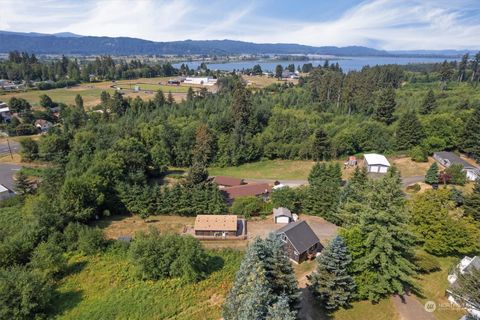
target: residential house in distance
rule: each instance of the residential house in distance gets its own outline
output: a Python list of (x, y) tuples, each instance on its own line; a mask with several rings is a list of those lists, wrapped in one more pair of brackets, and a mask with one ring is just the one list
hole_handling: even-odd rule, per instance
[(221, 189), (228, 187), (230, 187), (242, 185), (244, 184), (244, 180), (243, 179), (225, 176), (216, 176), (213, 178), (213, 182), (215, 182), (219, 187)]
[(9, 108), (6, 103), (2, 102), (0, 102), (0, 112), (1, 120), (4, 122), (10, 122), (12, 118), (12, 115)]
[(276, 231), (276, 234), (280, 236), (283, 242), (283, 246), (289, 258), (296, 263), (300, 263), (306, 260), (315, 258), (319, 252), (323, 249), (323, 247), (319, 239), (308, 224), (304, 221), (299, 221), (290, 223)]
[(206, 86), (212, 86), (216, 84), (218, 80), (210, 77), (186, 77), (184, 81), (185, 84), (201, 85)]
[[(447, 277), (451, 287), (454, 287), (458, 278), (458, 273), (463, 274), (470, 272), (474, 269), (480, 270), (480, 256), (471, 257), (465, 256), (460, 262), (457, 266), (454, 272)], [(459, 305), (464, 306), (467, 311), (473, 316), (480, 319), (480, 308), (474, 305), (463, 297), (454, 294), (451, 290), (447, 289), (448, 300), (455, 305)]]
[(287, 224), (294, 220), (291, 212), (288, 208), (282, 207), (278, 208), (274, 208), (273, 211), (273, 218), (275, 223), (280, 224)]
[(267, 183), (253, 183), (251, 184), (240, 185), (228, 187), (222, 189), (225, 193), (230, 203), (235, 199), (241, 197), (253, 196), (262, 197), (264, 201), (268, 200), (270, 194), (273, 188)]
[(36, 128), (40, 130), (43, 133), (48, 131), (53, 125), (52, 123), (46, 120), (42, 119), (37, 119), (34, 124)]
[(197, 215), (196, 220), (195, 218), (194, 233), (195, 237), (206, 239), (244, 239), (246, 235), (246, 221), (243, 219), (238, 219), (236, 215)]
[(453, 164), (459, 164), (463, 166), (463, 170), (466, 174), (467, 179), (471, 181), (475, 180), (480, 176), (480, 172), (479, 168), (469, 163), (455, 154), (451, 152), (442, 151), (440, 152), (435, 152), (433, 157), (439, 164), (445, 168), (449, 167)]
[(0, 200), (4, 200), (9, 198), (15, 195), (15, 193), (6, 187), (4, 185), (0, 184)]
[(389, 162), (386, 158), (385, 156), (378, 154), (364, 154), (364, 165), (367, 169), (368, 172), (375, 173), (386, 173), (390, 167), (391, 166)]

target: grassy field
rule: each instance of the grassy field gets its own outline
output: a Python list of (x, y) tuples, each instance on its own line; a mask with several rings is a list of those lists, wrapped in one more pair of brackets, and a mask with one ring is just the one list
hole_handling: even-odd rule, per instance
[(437, 304), (437, 308), (434, 314), (435, 318), (439, 320), (457, 320), (465, 313), (452, 307), (445, 296), (445, 292), (448, 286), (447, 278), (451, 267), (458, 263), (458, 259), (451, 257), (444, 257), (442, 258), (437, 258), (441, 267), (440, 271), (429, 274), (419, 276), (416, 282), (417, 282), (422, 291), (423, 296), (418, 299), (423, 303), (429, 301), (433, 301)]
[[(313, 161), (287, 160), (266, 160), (245, 164), (235, 167), (213, 167), (208, 169), (210, 175), (222, 175), (240, 178), (263, 179), (296, 180), (303, 180), (308, 178), (308, 175), (314, 163)], [(402, 176), (405, 177), (424, 175), (434, 160), (430, 157), (428, 162), (422, 163), (413, 162), (409, 157), (398, 157), (396, 158), (389, 158), (389, 161), (396, 166), (400, 171)], [(344, 160), (336, 160), (342, 167), (342, 175), (344, 179), (348, 179), (352, 175), (353, 168), (343, 169)], [(360, 159), (360, 166), (363, 162)]]
[(338, 320), (355, 320), (359, 319), (376, 320), (395, 320), (399, 318), (391, 299), (388, 298), (383, 300), (376, 304), (372, 304), (371, 302), (367, 301), (354, 302), (350, 309), (343, 309), (338, 311), (333, 314), (333, 319)]
[(125, 253), (111, 252), (93, 257), (77, 256), (72, 257), (69, 262), (70, 272), (60, 283), (52, 316), (58, 319), (100, 319), (104, 320), (113, 319), (173, 319), (219, 319), (221, 315), (221, 307), (224, 297), (230, 288), (241, 260), (242, 255), (241, 251), (208, 251), (212, 258), (214, 269), (207, 279), (194, 284), (185, 283), (178, 279), (172, 279), (156, 281), (146, 281), (138, 280), (135, 275), (135, 270), (128, 257)]
[[(178, 102), (185, 97), (189, 87), (188, 85), (174, 86), (165, 85), (169, 77), (159, 77), (155, 78), (144, 78), (129, 80), (120, 80), (115, 82), (107, 81), (81, 84), (70, 88), (66, 88), (46, 90), (32, 90), (17, 92), (6, 92), (0, 93), (0, 101), (8, 101), (11, 97), (24, 98), (34, 107), (39, 107), (39, 97), (44, 94), (50, 96), (54, 101), (69, 104), (74, 104), (75, 95), (80, 94), (84, 100), (84, 104), (87, 108), (96, 106), (100, 101), (100, 95), (102, 91), (106, 91), (112, 94), (116, 90), (110, 87), (114, 84), (124, 89), (129, 89), (125, 92), (125, 96), (134, 98), (139, 95), (142, 99), (153, 99), (153, 93), (146, 93), (145, 90), (154, 91), (161, 89), (166, 96), (170, 91)], [(135, 92), (131, 91), (137, 84), (140, 88), (140, 92)], [(209, 87), (207, 89), (213, 89)]]

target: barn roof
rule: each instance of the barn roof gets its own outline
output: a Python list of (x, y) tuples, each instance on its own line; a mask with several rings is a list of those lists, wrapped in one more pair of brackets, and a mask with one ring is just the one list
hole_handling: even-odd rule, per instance
[(364, 154), (364, 158), (368, 165), (381, 165), (385, 166), (390, 167), (390, 164), (386, 157), (384, 155), (376, 154)]
[(299, 221), (290, 223), (276, 231), (277, 234), (285, 234), (294, 247), (299, 253), (303, 253), (317, 243), (321, 243), (319, 239), (308, 224), (304, 221)]
[(194, 228), (197, 231), (237, 231), (237, 215), (197, 215)]
[(231, 200), (239, 197), (252, 196), (256, 196), (271, 192), (273, 188), (269, 184), (265, 183), (254, 183), (250, 184), (242, 185), (230, 187), (223, 189)]
[(243, 183), (243, 179), (236, 178), (232, 177), (224, 176), (215, 176), (213, 180), (216, 184), (224, 186), (233, 186), (242, 185)]
[(275, 217), (284, 216), (288, 216), (286, 217), (292, 218), (292, 214), (290, 210), (289, 209), (284, 207), (279, 207), (281, 208), (275, 208), (273, 209), (273, 213)]

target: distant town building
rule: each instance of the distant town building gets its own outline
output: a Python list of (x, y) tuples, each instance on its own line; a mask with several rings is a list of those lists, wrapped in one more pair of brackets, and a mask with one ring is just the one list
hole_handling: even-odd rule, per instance
[(216, 84), (218, 80), (210, 77), (186, 77), (184, 83), (186, 84), (201, 85), (208, 86), (212, 86)]

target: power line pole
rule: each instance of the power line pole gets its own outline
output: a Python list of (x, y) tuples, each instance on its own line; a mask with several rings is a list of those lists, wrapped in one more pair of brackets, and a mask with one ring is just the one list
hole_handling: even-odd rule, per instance
[(13, 161), (13, 156), (9, 141), (9, 140), (7, 137), (7, 142), (11, 158)]

